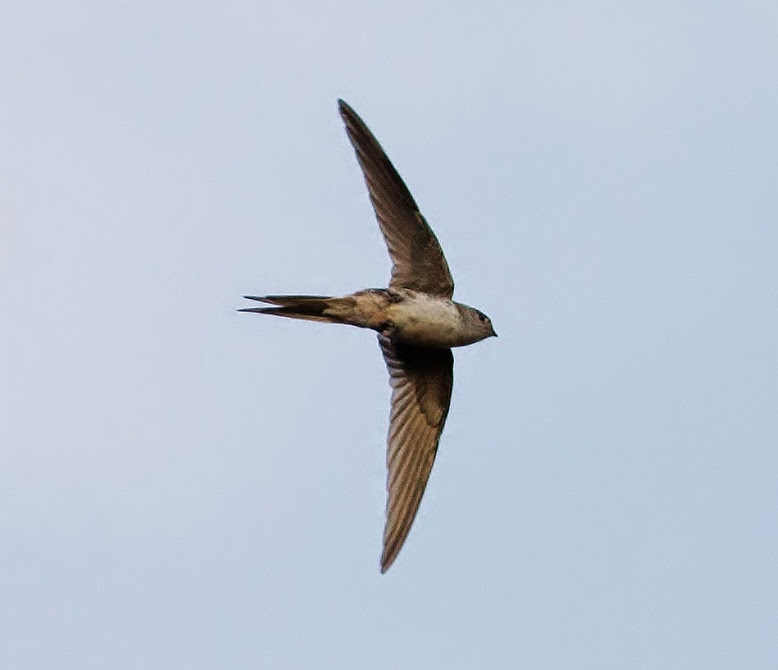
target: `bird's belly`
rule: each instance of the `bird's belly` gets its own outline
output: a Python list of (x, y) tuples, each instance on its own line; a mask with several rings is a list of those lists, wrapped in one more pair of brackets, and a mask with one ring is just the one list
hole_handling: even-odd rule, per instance
[(418, 346), (434, 348), (445, 348), (463, 345), (461, 318), (454, 304), (449, 300), (416, 294), (394, 305), (388, 309), (390, 326), (385, 334), (394, 340)]

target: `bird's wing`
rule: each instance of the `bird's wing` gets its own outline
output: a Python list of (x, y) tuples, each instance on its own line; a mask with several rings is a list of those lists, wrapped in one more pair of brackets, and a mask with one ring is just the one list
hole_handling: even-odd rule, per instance
[(415, 517), (433, 465), (441, 433), (448, 413), (453, 383), (453, 357), (450, 349), (424, 349), (393, 342), (380, 334), (378, 338), (389, 373), (392, 390), (390, 424), (387, 444), (387, 499), (383, 554), (381, 560), (381, 571), (385, 573), (397, 556), (407, 536)]
[(365, 178), (371, 200), (393, 264), (390, 288), (405, 288), (450, 298), (453, 294), (454, 283), (438, 240), (422, 215), (411, 194), (377, 140), (362, 120), (347, 103), (339, 99), (339, 109)]

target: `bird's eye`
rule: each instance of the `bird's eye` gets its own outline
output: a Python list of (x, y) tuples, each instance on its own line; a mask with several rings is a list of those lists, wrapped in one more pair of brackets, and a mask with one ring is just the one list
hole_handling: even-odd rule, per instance
[(478, 317), (481, 322), (484, 323), (488, 322), (488, 317), (482, 313), (480, 312), (478, 312)]

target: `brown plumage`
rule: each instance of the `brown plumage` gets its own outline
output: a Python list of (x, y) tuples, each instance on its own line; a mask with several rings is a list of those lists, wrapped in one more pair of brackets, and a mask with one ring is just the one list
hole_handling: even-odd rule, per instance
[(420, 212), (412, 196), (378, 142), (361, 119), (344, 101), (339, 100), (340, 112), (363, 173), (373, 207), (392, 260), (391, 280), (387, 289), (368, 289), (341, 297), (315, 296), (246, 296), (273, 306), (248, 308), (243, 311), (314, 321), (348, 324), (377, 331), (379, 342), (388, 370), (392, 389), (390, 422), (387, 443), (387, 501), (381, 571), (385, 572), (392, 565), (404, 543), (416, 516), (434, 461), (449, 408), (453, 382), (453, 359), (451, 347), (469, 344), (496, 335), (488, 318), (478, 310), (452, 301), (454, 283), (438, 240)]

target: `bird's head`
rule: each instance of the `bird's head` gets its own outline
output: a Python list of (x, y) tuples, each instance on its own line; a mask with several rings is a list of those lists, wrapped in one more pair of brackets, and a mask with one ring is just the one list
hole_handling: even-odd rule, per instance
[(490, 318), (482, 312), (473, 308), (468, 308), (466, 312), (466, 322), (468, 333), (472, 339), (469, 341), (476, 342), (491, 337), (498, 337), (494, 329)]

